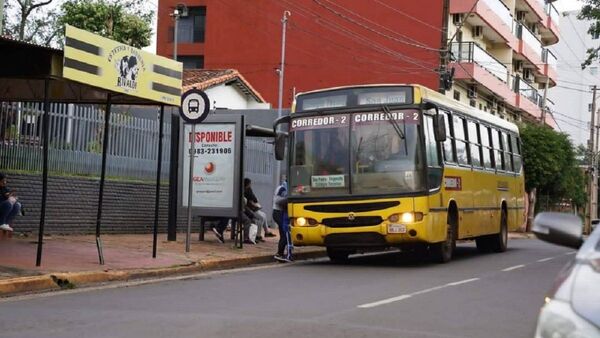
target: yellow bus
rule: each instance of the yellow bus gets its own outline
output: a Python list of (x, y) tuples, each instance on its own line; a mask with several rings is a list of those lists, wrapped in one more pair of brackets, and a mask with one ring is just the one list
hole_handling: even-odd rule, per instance
[(293, 244), (297, 246), (325, 246), (331, 260), (344, 261), (353, 253), (397, 247), (403, 250), (417, 251), (440, 263), (448, 262), (452, 257), (457, 240), (473, 239), (481, 252), (504, 252), (507, 246), (507, 232), (517, 229), (525, 220), (524, 182), (519, 134), (516, 125), (486, 112), (467, 106), (420, 85), (385, 85), (338, 87), (296, 94), (291, 115), (276, 120), (275, 125), (286, 124), (289, 130), (277, 138), (275, 150), (278, 161), (287, 156), (288, 190), (288, 206)]

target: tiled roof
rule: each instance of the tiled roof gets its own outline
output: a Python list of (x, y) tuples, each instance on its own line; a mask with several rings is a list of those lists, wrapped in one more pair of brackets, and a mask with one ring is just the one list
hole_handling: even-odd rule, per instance
[(203, 90), (225, 83), (234, 82), (245, 94), (253, 96), (258, 102), (263, 103), (266, 101), (264, 99), (236, 69), (218, 69), (214, 70), (206, 69), (185, 69), (183, 73), (183, 92), (193, 88)]

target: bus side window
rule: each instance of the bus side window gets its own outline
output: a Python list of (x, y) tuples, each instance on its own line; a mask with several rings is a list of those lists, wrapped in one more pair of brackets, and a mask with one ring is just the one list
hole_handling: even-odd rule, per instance
[(451, 115), (445, 111), (441, 111), (440, 114), (444, 115), (445, 119), (445, 126), (447, 134), (447, 138), (443, 145), (443, 151), (445, 162), (456, 163), (455, 150), (454, 152), (453, 135), (452, 130), (450, 124)]
[(522, 164), (522, 161), (520, 151), (520, 146), (518, 138), (514, 135), (510, 135), (510, 137), (512, 153), (514, 168), (515, 173), (520, 173)]
[(481, 168), (482, 167), (481, 158), (481, 144), (479, 138), (478, 129), (478, 125), (473, 121), (467, 121), (468, 129), (468, 138), (470, 146), (470, 151), (471, 161), (473, 166)]
[(424, 128), (425, 132), (425, 141), (428, 169), (427, 167), (428, 175), (428, 189), (430, 190), (439, 188), (441, 186), (442, 174), (441, 162), (439, 157), (438, 146), (437, 142), (435, 141), (435, 137), (433, 125), (433, 117), (431, 116), (425, 115), (425, 124)]
[(491, 129), (492, 135), (492, 139), (494, 159), (495, 166), (497, 170), (505, 170), (503, 156), (500, 139), (500, 132), (494, 128)]
[(465, 127), (464, 118), (454, 115), (453, 116), (453, 127), (455, 143), (457, 157), (458, 159), (458, 163), (462, 165), (469, 165), (470, 163), (468, 155), (467, 148), (468, 143), (466, 139)]
[(503, 157), (504, 163), (504, 167), (506, 171), (514, 171), (513, 168), (512, 158), (510, 144), (509, 146), (509, 141), (508, 136), (506, 132), (501, 132), (502, 145), (504, 158)]
[(483, 151), (483, 158), (482, 156), (484, 167), (487, 169), (494, 169), (492, 158), (492, 147), (490, 141), (490, 132), (489, 127), (480, 124), (480, 128), (481, 143)]

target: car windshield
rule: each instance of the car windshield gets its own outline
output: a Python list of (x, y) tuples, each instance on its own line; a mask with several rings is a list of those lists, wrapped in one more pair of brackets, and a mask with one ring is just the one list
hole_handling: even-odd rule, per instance
[(296, 118), (292, 120), (291, 128), (292, 136), (292, 154), (290, 172), (291, 196), (323, 196), (342, 195), (403, 193), (423, 190), (424, 184), (421, 155), (419, 143), (419, 127), (421, 116), (418, 110), (397, 110), (389, 111), (382, 110), (375, 112), (367, 112)]

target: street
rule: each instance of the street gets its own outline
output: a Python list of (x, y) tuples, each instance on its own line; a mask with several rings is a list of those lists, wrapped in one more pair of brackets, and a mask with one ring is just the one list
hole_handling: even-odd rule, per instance
[(539, 308), (557, 273), (572, 256), (573, 251), (532, 240), (521, 239), (509, 241), (509, 251), (502, 254), (478, 254), (473, 243), (460, 243), (456, 259), (448, 264), (441, 265), (419, 262), (395, 253), (353, 257), (348, 264), (334, 264), (325, 259), (286, 265), (278, 264), (219, 273), (211, 273), (190, 278), (119, 288), (81, 290), (71, 293), (58, 293), (0, 300), (0, 324), (2, 337), (297, 337), (531, 337)]

